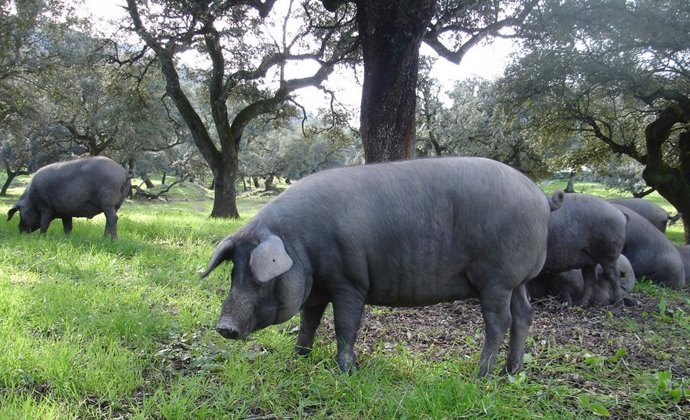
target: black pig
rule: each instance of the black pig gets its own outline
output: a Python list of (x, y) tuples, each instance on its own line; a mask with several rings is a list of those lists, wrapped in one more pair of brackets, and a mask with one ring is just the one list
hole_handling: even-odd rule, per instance
[(51, 221), (56, 218), (62, 219), (64, 231), (68, 234), (72, 231), (72, 217), (91, 217), (104, 212), (106, 219), (106, 225), (104, 235), (116, 240), (117, 212), (131, 189), (130, 182), (131, 178), (126, 170), (120, 165), (106, 157), (88, 157), (70, 161), (50, 164), (38, 170), (17, 203), (7, 212), (9, 221), (18, 210), (20, 215), (19, 228), (21, 232), (32, 232), (40, 228), (42, 235), (46, 232)]
[(551, 211), (560, 205), (563, 195), (560, 191), (549, 200), (535, 184), (517, 171), (503, 164), (483, 158), (437, 158), (349, 167), (324, 171), (302, 179), (272, 201), (251, 221), (216, 247), (204, 277), (225, 260), (233, 261), (231, 289), (223, 304), (217, 330), (226, 339), (244, 338), (253, 331), (288, 320), (301, 310), (301, 321), (296, 350), (304, 355), (311, 351), (315, 333), (328, 303), (332, 301), (337, 344), (337, 363), (342, 370), (348, 372), (356, 368), (355, 342), (365, 304), (392, 306), (419, 306), (479, 296), (485, 327), (485, 340), (479, 363), (479, 375), (483, 376), (491, 370), (499, 346), (509, 327), (511, 331), (507, 370), (512, 373), (521, 369), (523, 352), (532, 314), (524, 283), (538, 274), (546, 258), (547, 226)]
[(629, 260), (638, 278), (647, 277), (654, 282), (675, 289), (682, 288), (685, 284), (685, 273), (681, 256), (672, 243), (656, 228), (646, 219), (627, 207), (616, 205), (619, 209), (627, 215), (629, 219), (626, 228), (626, 235), (623, 253)]
[(598, 197), (582, 194), (567, 194), (560, 210), (552, 215), (549, 222), (547, 257), (543, 270), (546, 274), (560, 273), (572, 269), (581, 269), (584, 280), (584, 289), (577, 304), (585, 307), (589, 304), (597, 279), (595, 268), (598, 263), (602, 269), (602, 278), (610, 284), (614, 304), (622, 303), (623, 295), (616, 272), (616, 262), (624, 247), (626, 228), (626, 216), (613, 205)]
[(675, 219), (664, 209), (662, 207), (651, 201), (639, 198), (621, 198), (617, 199), (608, 199), (609, 202), (629, 208), (650, 222), (655, 227), (663, 233), (665, 233), (668, 224)]

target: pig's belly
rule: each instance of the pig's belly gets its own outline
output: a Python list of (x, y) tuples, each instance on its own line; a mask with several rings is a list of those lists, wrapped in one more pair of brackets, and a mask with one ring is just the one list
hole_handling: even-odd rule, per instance
[(467, 279), (464, 275), (459, 275), (444, 279), (427, 279), (421, 280), (405, 279), (399, 282), (392, 278), (385, 281), (372, 281), (367, 298), (367, 304), (386, 306), (422, 306), (451, 301), (466, 299), (478, 296), (478, 291)]
[(100, 207), (92, 204), (87, 203), (81, 205), (74, 208), (65, 208), (57, 209), (56, 215), (58, 218), (65, 217), (81, 217), (92, 218), (97, 215), (103, 212)]

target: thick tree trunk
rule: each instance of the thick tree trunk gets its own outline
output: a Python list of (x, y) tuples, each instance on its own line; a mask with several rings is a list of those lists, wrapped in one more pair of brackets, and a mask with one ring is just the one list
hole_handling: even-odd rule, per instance
[(152, 181), (148, 175), (149, 174), (143, 174), (142, 177), (144, 183), (148, 189), (151, 189), (155, 187), (154, 183)]
[(230, 164), (226, 164), (216, 168), (212, 168), (214, 172), (214, 188), (215, 194), (211, 217), (224, 217), (239, 218), (239, 213), (236, 204), (236, 192), (235, 181), (237, 177), (237, 165)]
[(681, 132), (678, 137), (679, 159), (679, 168), (672, 167), (663, 160), (662, 145), (669, 138), (672, 128), (678, 123), (687, 123), (686, 112), (680, 107), (669, 106), (660, 112), (656, 119), (645, 128), (645, 140), (647, 148), (647, 161), (642, 176), (646, 183), (653, 188), (682, 214), (684, 229), (685, 244), (690, 243), (690, 231), (687, 226), (690, 221), (690, 131)]
[(265, 191), (267, 192), (273, 190), (274, 177), (275, 176), (271, 174), (266, 177), (264, 181), (265, 181)]
[(416, 90), (418, 70), (419, 49), (423, 35), (432, 17), (436, 0), (358, 0), (357, 5), (357, 17), (363, 49), (364, 75), (361, 108), (361, 132), (366, 162), (394, 161), (413, 158), (415, 149), (415, 132)]

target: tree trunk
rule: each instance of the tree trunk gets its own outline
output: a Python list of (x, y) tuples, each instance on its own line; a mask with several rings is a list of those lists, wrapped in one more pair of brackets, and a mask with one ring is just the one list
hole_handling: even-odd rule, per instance
[(570, 172), (568, 177), (567, 179), (567, 183), (566, 187), (564, 191), (566, 193), (573, 193), (575, 192), (574, 188), (574, 184), (575, 172)]
[(17, 172), (13, 172), (9, 170), (6, 171), (7, 175), (7, 178), (5, 182), (0, 191), (0, 196), (5, 196), (7, 195), (7, 191), (12, 182), (16, 177), (18, 174)]
[(253, 184), (256, 189), (260, 188), (259, 180), (258, 177), (254, 176), (255, 177), (252, 177)]
[(154, 188), (155, 186), (154, 184), (148, 175), (149, 174), (144, 174), (143, 173), (142, 178), (147, 188), (150, 189)]
[(270, 174), (265, 179), (265, 191), (267, 192), (273, 190), (274, 175)]
[(166, 172), (164, 171), (163, 170), (161, 184), (164, 185), (165, 185), (166, 179)]
[(239, 218), (239, 213), (236, 204), (236, 191), (235, 182), (237, 175), (237, 165), (225, 164), (217, 168), (213, 168), (214, 174), (214, 188), (215, 194), (211, 217), (224, 217)]
[(408, 159), (413, 158), (415, 149), (415, 121), (419, 50), (423, 35), (432, 17), (436, 0), (358, 0), (357, 5), (357, 17), (363, 49), (364, 76), (361, 106), (361, 134), (367, 163)]
[(663, 160), (662, 144), (670, 137), (671, 131), (676, 124), (687, 122), (686, 114), (683, 109), (679, 107), (669, 106), (659, 113), (656, 120), (645, 127), (645, 141), (647, 148), (647, 161), (642, 176), (646, 183), (653, 188), (682, 214), (685, 243), (690, 244), (690, 231), (687, 226), (690, 221), (690, 131), (684, 131), (680, 133), (678, 138), (679, 158), (679, 168), (672, 167)]
[(0, 196), (7, 196), (7, 191), (9, 187), (15, 178), (20, 175), (28, 175), (30, 172), (20, 169), (15, 171), (11, 171), (9, 162), (5, 160), (4, 163), (6, 170), (7, 178), (0, 192)]

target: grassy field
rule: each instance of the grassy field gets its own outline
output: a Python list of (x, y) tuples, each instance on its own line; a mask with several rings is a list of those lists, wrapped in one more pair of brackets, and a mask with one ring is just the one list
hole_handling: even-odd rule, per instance
[[(19, 235), (16, 219), (0, 226), (0, 419), (162, 418), (166, 419), (213, 418), (415, 418), (682, 418), (690, 415), (690, 296), (687, 291), (673, 292), (642, 282), (636, 294), (646, 303), (634, 312), (613, 313), (607, 309), (587, 311), (559, 306), (555, 309), (537, 307), (526, 356), (526, 370), (516, 376), (497, 375), (481, 381), (474, 378), (482, 334), (476, 301), (414, 311), (369, 308), (358, 344), (361, 369), (350, 377), (337, 371), (330, 314), (319, 333), (314, 353), (304, 358), (293, 355), (297, 319), (257, 332), (244, 341), (226, 341), (212, 330), (229, 285), (230, 266), (226, 265), (204, 280), (198, 279), (217, 241), (244, 224), (270, 197), (249, 195), (240, 200), (241, 221), (209, 219), (211, 204), (207, 190), (188, 186), (172, 190), (170, 203), (126, 202), (119, 214), (118, 241), (103, 240), (104, 218), (76, 219), (72, 236), (64, 236), (60, 221), (54, 221), (47, 235)], [(0, 210), (5, 214), (21, 191), (21, 185), (0, 201)], [(569, 339), (554, 333), (566, 329)], [(584, 191), (612, 196), (610, 191)], [(577, 322), (587, 318), (587, 328)], [(550, 183), (545, 190), (561, 187)]]

